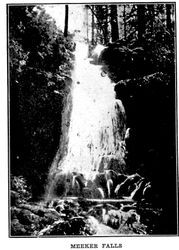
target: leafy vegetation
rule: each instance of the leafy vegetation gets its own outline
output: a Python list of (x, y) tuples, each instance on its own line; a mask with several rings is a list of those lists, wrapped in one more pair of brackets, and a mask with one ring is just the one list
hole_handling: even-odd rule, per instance
[(61, 115), (66, 97), (69, 92), (71, 83), (70, 73), (72, 68), (73, 58), (73, 43), (71, 37), (65, 38), (62, 32), (57, 29), (55, 22), (45, 12), (45, 10), (39, 7), (31, 7), (9, 6), (9, 48), (10, 80), (10, 109), (11, 117), (10, 121), (11, 147), (11, 170), (14, 175), (21, 175), (25, 177), (32, 188), (33, 199), (42, 194), (49, 166), (54, 156), (59, 144), (59, 139), (61, 132)]
[(11, 186), (10, 184), (11, 190), (11, 194), (10, 192), (11, 198), (11, 206), (19, 204), (23, 202), (26, 202), (31, 199), (31, 190), (29, 186), (27, 186), (27, 184), (25, 180), (22, 176), (12, 176), (10, 182), (11, 180)]

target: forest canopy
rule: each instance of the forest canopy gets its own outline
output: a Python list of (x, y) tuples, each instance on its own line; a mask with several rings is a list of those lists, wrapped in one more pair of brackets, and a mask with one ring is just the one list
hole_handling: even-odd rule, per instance
[[(109, 67), (111, 77), (115, 81), (122, 79), (144, 75), (158, 71), (167, 72), (174, 72), (174, 64), (175, 60), (174, 51), (174, 40), (175, 34), (174, 25), (174, 6), (170, 4), (126, 4), (122, 5), (87, 5), (86, 7), (91, 16), (89, 28), (89, 40), (92, 46), (92, 47), (96, 44), (100, 43), (108, 47), (104, 52), (102, 59)], [(114, 74), (112, 73), (114, 69)]]

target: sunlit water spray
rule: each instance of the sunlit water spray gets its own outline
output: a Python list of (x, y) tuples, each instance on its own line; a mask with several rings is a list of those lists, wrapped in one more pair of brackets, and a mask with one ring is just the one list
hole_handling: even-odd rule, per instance
[(72, 180), (67, 180), (67, 176), (71, 176), (72, 173), (76, 175), (81, 174), (85, 184), (89, 180), (93, 181), (97, 174), (109, 169), (119, 172), (124, 163), (124, 151), (122, 147), (122, 141), (124, 140), (125, 130), (125, 113), (124, 108), (120, 100), (116, 100), (115, 97), (114, 85), (107, 76), (102, 77), (101, 73), (102, 73), (101, 65), (97, 65), (93, 64), (92, 59), (87, 58), (88, 54), (88, 46), (84, 43), (76, 42), (75, 63), (74, 71), (72, 75), (73, 79), (72, 94), (72, 109), (68, 134), (68, 141), (67, 152), (61, 161), (59, 161), (57, 169), (55, 169), (55, 185), (61, 186), (64, 191), (61, 191), (62, 195), (67, 195), (68, 191), (63, 188), (61, 183), (70, 182), (70, 186), (74, 186), (73, 176), (68, 178)]

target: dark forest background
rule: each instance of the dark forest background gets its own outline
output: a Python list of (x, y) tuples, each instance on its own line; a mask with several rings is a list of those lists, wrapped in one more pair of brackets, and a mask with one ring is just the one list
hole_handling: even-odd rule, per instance
[[(162, 233), (176, 233), (176, 127), (176, 111), (175, 52), (175, 9), (173, 4), (126, 4), (124, 5), (88, 5), (84, 6), (91, 16), (90, 30), (88, 40), (91, 50), (96, 44), (100, 43), (106, 46), (100, 58), (105, 71), (116, 85), (115, 89), (117, 98), (121, 99), (126, 110), (127, 120), (127, 127), (131, 127), (131, 136), (127, 146), (128, 153), (126, 161), (126, 174), (138, 173), (151, 181), (156, 193), (155, 203), (164, 208), (164, 216), (160, 222)], [(8, 45), (10, 116), (10, 156), (11, 194), (12, 200), (18, 198), (29, 200), (42, 199), (50, 165), (59, 147), (61, 135), (62, 111), (68, 94), (71, 88), (71, 71), (73, 67), (73, 53), (74, 49), (73, 34), (68, 33), (68, 5), (66, 9), (65, 27), (64, 32), (58, 29), (55, 22), (40, 5), (34, 9), (35, 6), (8, 6), (8, 16), (9, 30)]]

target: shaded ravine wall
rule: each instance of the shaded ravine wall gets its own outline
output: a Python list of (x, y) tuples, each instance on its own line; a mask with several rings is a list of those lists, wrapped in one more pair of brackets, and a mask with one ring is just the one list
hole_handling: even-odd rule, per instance
[(118, 98), (120, 98), (125, 106), (127, 118), (127, 126), (131, 128), (131, 135), (128, 146), (127, 169), (129, 174), (137, 172), (150, 180), (155, 191), (155, 205), (163, 208), (164, 216), (160, 222), (163, 233), (171, 233), (176, 233), (177, 223), (177, 214), (176, 210), (177, 206), (176, 195), (176, 178), (177, 174), (176, 161), (176, 129), (175, 88), (175, 76), (173, 75), (165, 74), (161, 72), (157, 72), (143, 77), (130, 79), (120, 80), (116, 85), (115, 90)]

